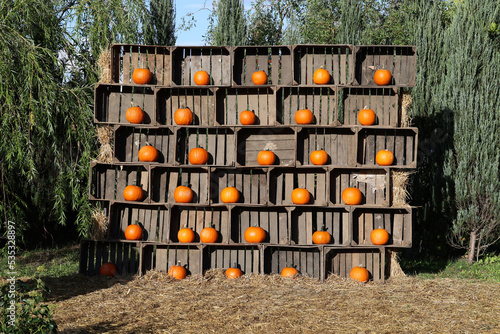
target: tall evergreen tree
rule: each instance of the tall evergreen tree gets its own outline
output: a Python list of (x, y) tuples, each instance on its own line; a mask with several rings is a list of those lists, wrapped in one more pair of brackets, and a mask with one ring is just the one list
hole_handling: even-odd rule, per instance
[(359, 0), (339, 0), (340, 18), (340, 22), (341, 22), (338, 33), (335, 37), (335, 41), (340, 44), (360, 44), (364, 27), (364, 20), (363, 1)]
[(146, 15), (144, 27), (144, 43), (150, 45), (167, 45), (172, 46), (176, 44), (175, 27), (175, 17), (176, 19), (175, 3), (171, 0), (150, 0), (149, 10)]
[(300, 26), (301, 39), (303, 43), (312, 44), (334, 44), (341, 16), (339, 10), (339, 3), (343, 0), (306, 0), (305, 7), (301, 16), (302, 18)]
[(215, 46), (236, 45), (246, 45), (246, 22), (243, 0), (219, 0), (213, 3), (213, 11), (209, 21), (211, 22), (205, 37), (206, 41), (211, 45)]

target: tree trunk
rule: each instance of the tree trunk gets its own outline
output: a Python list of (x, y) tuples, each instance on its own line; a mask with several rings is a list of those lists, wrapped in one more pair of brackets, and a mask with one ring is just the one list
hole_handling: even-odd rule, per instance
[(468, 263), (470, 264), (474, 262), (475, 248), (476, 244), (477, 232), (476, 230), (471, 230), (470, 237), (469, 249), (468, 256)]

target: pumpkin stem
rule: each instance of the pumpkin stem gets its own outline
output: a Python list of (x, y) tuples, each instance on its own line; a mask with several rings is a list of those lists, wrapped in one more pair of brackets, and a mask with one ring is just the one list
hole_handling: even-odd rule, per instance
[(237, 263), (235, 260), (232, 265), (232, 268), (237, 268)]
[(180, 259), (177, 263), (178, 266), (182, 266), (181, 263)]

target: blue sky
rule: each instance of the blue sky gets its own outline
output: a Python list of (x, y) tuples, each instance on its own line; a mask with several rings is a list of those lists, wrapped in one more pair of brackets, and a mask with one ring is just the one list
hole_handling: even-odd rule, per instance
[[(208, 27), (208, 19), (212, 5), (212, 0), (175, 0), (176, 8), (176, 32), (177, 38), (176, 45), (182, 46), (191, 45), (195, 46), (204, 45), (203, 39)], [(187, 13), (192, 13), (197, 12), (194, 14), (196, 21), (196, 26), (192, 27), (189, 31), (183, 31), (179, 29), (183, 17), (185, 17)], [(252, 0), (244, 0), (245, 11), (246, 10), (250, 9)], [(201, 9), (205, 7), (209, 9)]]

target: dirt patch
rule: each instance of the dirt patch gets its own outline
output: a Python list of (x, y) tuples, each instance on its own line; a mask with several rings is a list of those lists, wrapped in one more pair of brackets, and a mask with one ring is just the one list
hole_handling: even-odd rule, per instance
[(423, 280), (410, 277), (391, 279), (384, 284), (376, 283), (361, 284), (350, 280), (332, 276), (323, 283), (311, 278), (285, 279), (277, 275), (254, 275), (235, 280), (226, 280), (221, 270), (211, 270), (203, 277), (192, 277), (182, 281), (175, 281), (163, 273), (151, 272), (140, 278), (110, 278), (77, 276), (71, 279), (48, 282), (52, 290), (51, 303), (55, 304), (55, 317), (61, 333), (405, 333), (500, 333), (500, 291), (499, 284), (446, 279)]

